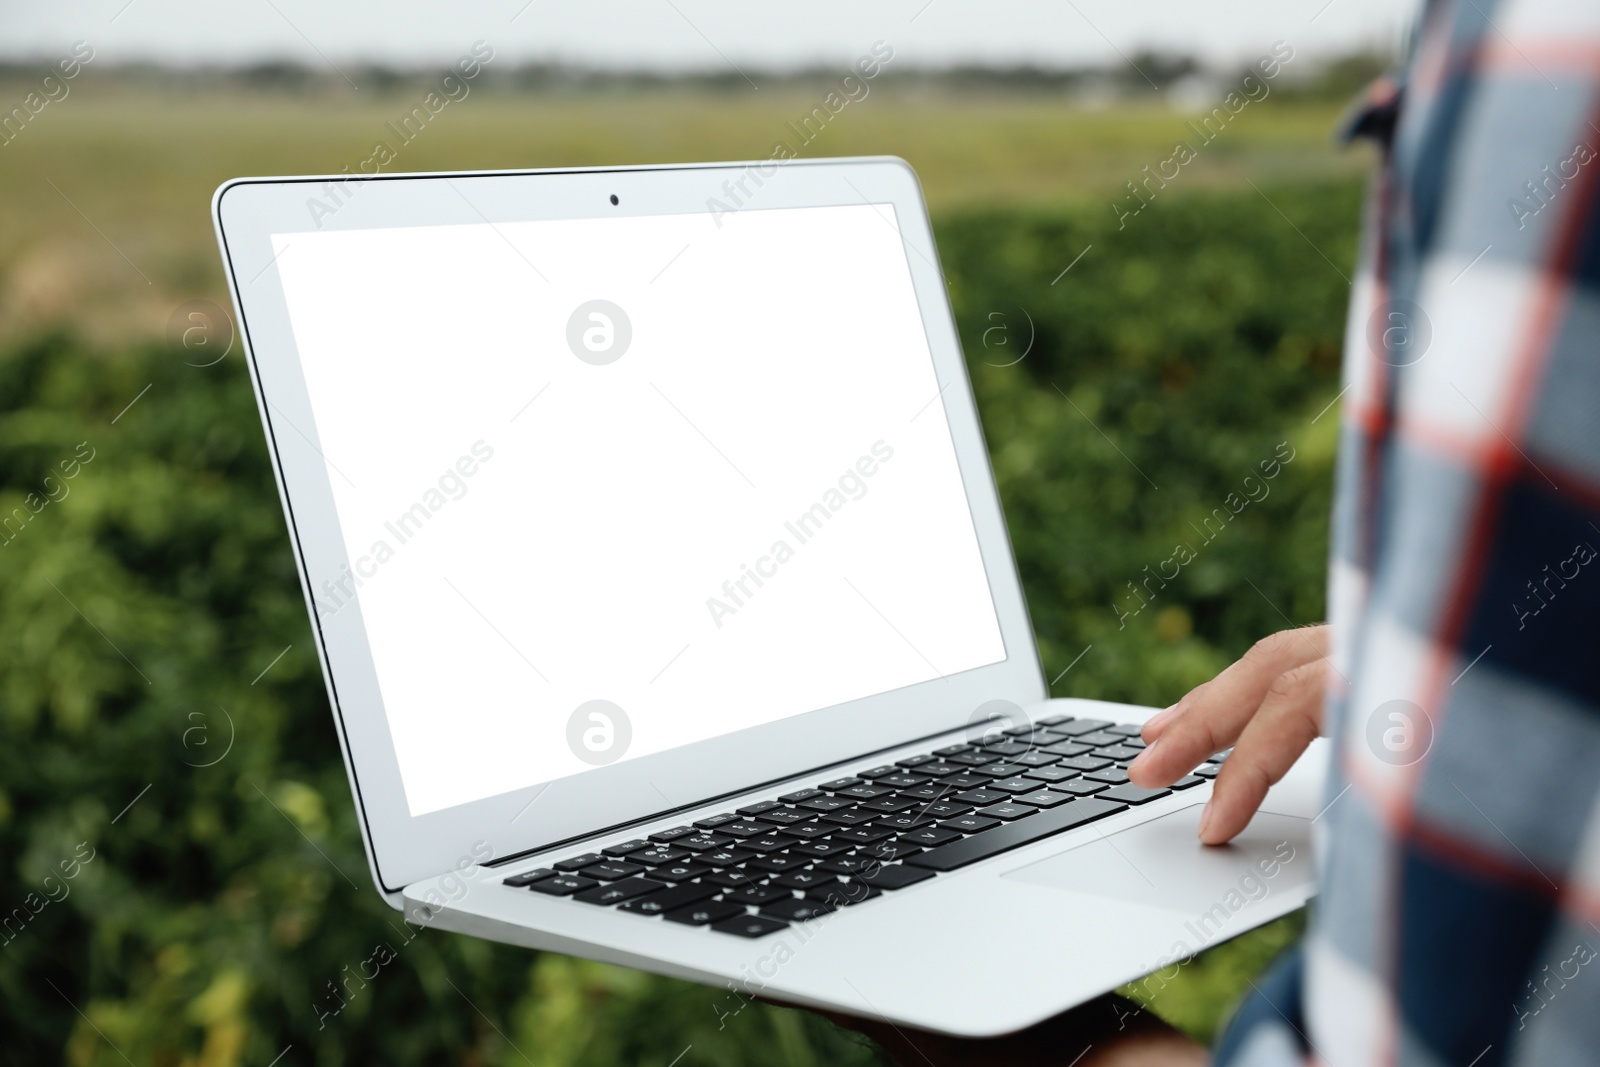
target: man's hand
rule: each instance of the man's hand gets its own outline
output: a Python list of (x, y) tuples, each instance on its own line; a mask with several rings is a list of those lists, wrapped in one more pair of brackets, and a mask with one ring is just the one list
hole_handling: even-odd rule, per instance
[(1245, 828), (1265, 797), (1269, 787), (1280, 780), (1320, 731), (1329, 639), (1327, 625), (1283, 631), (1258, 641), (1240, 660), (1146, 722), (1141, 733), (1148, 747), (1127, 769), (1131, 782), (1150, 789), (1172, 784), (1213, 753), (1235, 746), (1215, 781), (1214, 793), (1201, 816), (1199, 835), (1204, 844), (1223, 844)]

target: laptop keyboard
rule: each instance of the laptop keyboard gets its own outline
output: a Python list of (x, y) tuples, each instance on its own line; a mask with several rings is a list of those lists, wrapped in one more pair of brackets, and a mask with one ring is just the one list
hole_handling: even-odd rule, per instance
[(648, 835), (504, 878), (509, 887), (747, 938), (758, 938), (892, 891), (900, 891), (984, 859), (1213, 779), (1227, 753), (1219, 754), (1168, 789), (1144, 790), (1129, 783), (1125, 769), (1144, 747), (1137, 725), (1057, 715), (968, 744), (955, 744)]

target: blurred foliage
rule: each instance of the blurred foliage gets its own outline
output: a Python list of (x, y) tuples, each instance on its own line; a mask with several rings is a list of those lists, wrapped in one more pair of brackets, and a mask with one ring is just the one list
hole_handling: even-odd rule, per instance
[[(938, 238), (1036, 631), (1050, 679), (1092, 645), (1054, 693), (1165, 705), (1270, 631), (1321, 619), (1336, 418), (1317, 417), (1335, 394), (1359, 203), (1356, 186), (1336, 185), (1158, 199), (1120, 228), (1113, 212), (970, 215), (938, 227)], [(1158, 575), (1181, 543), (1196, 555), (1169, 583)], [(1247, 499), (1252, 484), (1267, 494), (1233, 513), (1227, 498)], [(1294, 455), (1269, 481), (1259, 466), (1280, 457)]]
[[(434, 931), (408, 931), (372, 890), (251, 391), (238, 354), (203, 368), (161, 343), (108, 351), (56, 332), (0, 354), (0, 516), (14, 516), (0, 549), (0, 908), (16, 918), (0, 945), (0, 1061), (9, 1064), (346, 1064), (866, 1064), (879, 1062), (869, 1046), (812, 1015), (756, 1004), (719, 1023), (718, 990)], [(1335, 417), (1313, 418), (1332, 401), (1359, 192), (1347, 184), (1163, 197), (1120, 229), (1103, 205), (943, 217), (937, 230), (1002, 494), (1049, 675), (1060, 694), (1167, 703), (1275, 628), (1320, 618)], [(1297, 928), (1293, 919), (1208, 951), (1153, 1000), (1152, 1008), (1207, 1038), (1251, 975)], [(1285, 441), (1296, 451), (1263, 500), (1249, 505), (1205, 546), (1192, 530)], [(1113, 607), (1183, 540), (1199, 551), (1149, 606), (1120, 625)], [(317, 1008), (382, 943), (397, 955), (373, 980), (345, 986), (341, 1013), (319, 1019)], [(95, 851), (69, 880), (60, 875), (82, 841)]]

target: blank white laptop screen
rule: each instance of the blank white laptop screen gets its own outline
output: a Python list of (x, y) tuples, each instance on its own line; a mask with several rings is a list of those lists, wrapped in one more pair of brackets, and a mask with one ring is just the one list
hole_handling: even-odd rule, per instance
[(320, 617), (360, 604), (410, 812), (415, 816), (996, 662), (1006, 656), (893, 208), (867, 205), (425, 227), (273, 235), (275, 253), (352, 573), (311, 576)]

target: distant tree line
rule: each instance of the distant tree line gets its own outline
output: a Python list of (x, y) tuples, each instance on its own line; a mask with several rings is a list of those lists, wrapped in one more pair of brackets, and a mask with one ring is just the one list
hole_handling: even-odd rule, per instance
[[(889, 91), (965, 94), (1084, 95), (1134, 99), (1160, 96), (1194, 78), (1226, 82), (1247, 68), (1209, 65), (1190, 55), (1145, 50), (1135, 53), (1128, 62), (1110, 66), (976, 65), (901, 67), (879, 79), (878, 86)], [(487, 74), (480, 88), (511, 94), (580, 95), (669, 91), (749, 93), (747, 77), (764, 88), (810, 90), (836, 79), (839, 71), (823, 64), (795, 70), (713, 69), (687, 71), (613, 70), (558, 63), (506, 64)], [(220, 88), (298, 95), (350, 92), (343, 76), (333, 70), (285, 59), (232, 66), (179, 66), (142, 63), (96, 65), (92, 80), (175, 91), (208, 91)], [(1346, 99), (1389, 66), (1390, 58), (1372, 50), (1304, 63), (1279, 91), (1301, 99)], [(366, 92), (401, 93), (437, 80), (439, 71), (427, 66), (405, 67), (370, 64), (341, 64), (344, 75)], [(25, 80), (36, 75), (39, 62), (0, 60), (0, 83)]]

